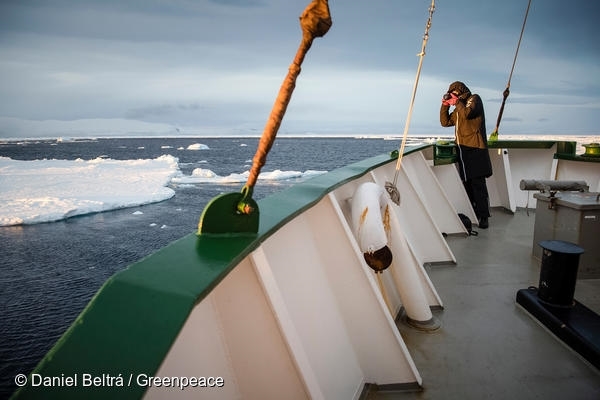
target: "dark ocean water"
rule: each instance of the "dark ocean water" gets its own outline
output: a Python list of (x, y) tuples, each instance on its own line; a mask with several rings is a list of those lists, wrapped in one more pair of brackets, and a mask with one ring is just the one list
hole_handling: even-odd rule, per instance
[[(240, 191), (242, 184), (209, 184), (171, 185), (176, 195), (167, 201), (143, 206), (76, 217), (57, 222), (0, 228), (0, 398), (7, 398), (16, 389), (14, 378), (16, 374), (28, 374), (70, 325), (108, 277), (171, 242), (195, 231), (203, 208), (212, 197), (224, 192)], [(121, 160), (154, 158), (167, 154), (178, 157), (181, 172), (189, 176), (194, 168), (210, 169), (221, 177), (248, 170), (258, 142), (257, 138), (155, 138), (151, 139), (105, 139), (62, 142), (50, 141), (0, 142), (0, 156), (21, 160), (50, 159), (73, 160), (79, 158), (86, 160), (102, 157)], [(355, 161), (397, 149), (400, 143), (395, 140), (343, 138), (277, 138), (263, 171), (299, 171), (314, 170), (329, 171)], [(254, 190), (254, 198), (259, 199), (294, 184), (296, 180), (259, 182)], [(205, 144), (210, 149), (196, 151), (184, 150), (193, 143)], [(142, 211), (143, 215), (133, 215), (136, 210)], [(150, 228), (152, 223), (161, 228)]]

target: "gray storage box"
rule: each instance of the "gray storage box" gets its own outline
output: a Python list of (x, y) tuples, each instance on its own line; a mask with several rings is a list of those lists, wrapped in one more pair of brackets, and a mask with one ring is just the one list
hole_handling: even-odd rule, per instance
[(579, 262), (578, 279), (600, 278), (600, 210), (599, 193), (591, 192), (558, 192), (552, 201), (548, 193), (535, 193), (534, 196), (537, 200), (533, 246), (533, 253), (534, 257), (541, 260), (542, 256), (542, 249), (538, 243), (547, 240), (561, 240), (576, 244), (584, 249)]

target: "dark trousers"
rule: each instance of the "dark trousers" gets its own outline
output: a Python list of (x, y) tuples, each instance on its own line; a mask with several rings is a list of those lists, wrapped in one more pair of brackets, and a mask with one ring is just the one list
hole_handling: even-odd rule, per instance
[(466, 192), (470, 200), (476, 215), (478, 219), (490, 216), (489, 207), (489, 197), (487, 189), (485, 177), (478, 177), (469, 179), (463, 182)]

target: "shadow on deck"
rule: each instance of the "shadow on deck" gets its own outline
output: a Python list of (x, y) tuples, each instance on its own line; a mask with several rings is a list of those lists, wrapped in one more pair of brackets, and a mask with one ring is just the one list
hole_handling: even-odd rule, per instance
[[(476, 229), (480, 235), (467, 237), (448, 237), (447, 241), (457, 260), (457, 266), (426, 266), (429, 275), (444, 303), (444, 309), (434, 312), (442, 324), (441, 329), (433, 333), (422, 333), (401, 322), (396, 323), (423, 379), (423, 390), (418, 392), (378, 391), (376, 385), (366, 389), (363, 399), (485, 399), (489, 398), (548, 399), (570, 398), (575, 399), (600, 399), (600, 372), (580, 356), (557, 339), (515, 302), (517, 291), (539, 283), (540, 261), (532, 258), (534, 211), (519, 210), (513, 215), (499, 209), (493, 209), (489, 229)], [(600, 314), (600, 278), (577, 281), (575, 299)]]

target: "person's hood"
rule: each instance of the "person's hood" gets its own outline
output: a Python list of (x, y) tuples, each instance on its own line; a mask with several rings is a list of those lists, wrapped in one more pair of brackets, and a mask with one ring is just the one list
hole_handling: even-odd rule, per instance
[(465, 99), (469, 97), (471, 95), (471, 91), (469, 89), (464, 83), (459, 81), (454, 81), (456, 82), (451, 83), (448, 89), (448, 93), (452, 92), (453, 91), (457, 91), (459, 94), (459, 98)]

